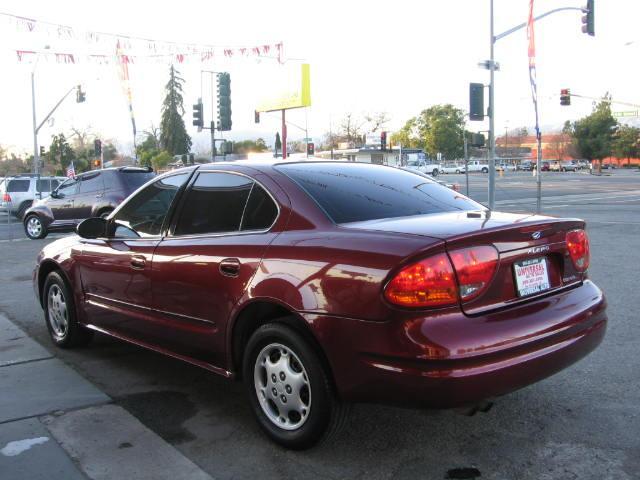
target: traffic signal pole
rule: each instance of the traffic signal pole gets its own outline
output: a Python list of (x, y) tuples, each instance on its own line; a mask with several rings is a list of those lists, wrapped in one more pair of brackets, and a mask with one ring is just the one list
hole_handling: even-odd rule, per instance
[[(494, 81), (496, 66), (494, 59), (494, 46), (497, 41), (527, 26), (527, 22), (524, 22), (509, 29), (497, 35), (494, 35), (494, 1), (490, 0), (490, 58), (488, 65), (490, 72), (489, 99), (489, 168), (488, 205), (491, 211), (495, 206), (495, 97), (495, 85)], [(540, 174), (541, 166), (541, 139), (538, 137), (537, 174), (537, 208), (539, 213), (541, 206), (541, 178)], [(554, 13), (572, 10), (588, 14), (591, 11), (587, 8), (575, 7), (560, 7), (546, 12), (533, 18), (535, 22)], [(592, 35), (594, 32), (584, 32)], [(590, 5), (594, 4), (591, 0)]]
[(281, 138), (282, 146), (282, 157), (284, 161), (287, 157), (287, 131), (286, 118), (285, 114), (286, 110), (282, 108), (282, 140)]

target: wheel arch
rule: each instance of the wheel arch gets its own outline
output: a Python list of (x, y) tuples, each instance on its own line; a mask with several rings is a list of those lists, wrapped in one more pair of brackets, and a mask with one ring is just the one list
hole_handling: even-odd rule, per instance
[(38, 283), (38, 296), (41, 307), (45, 307), (44, 306), (43, 290), (46, 279), (50, 273), (55, 271), (61, 276), (67, 287), (72, 293), (73, 291), (70, 282), (66, 274), (62, 268), (58, 263), (51, 259), (47, 259), (42, 262), (39, 267), (38, 272), (37, 285)]
[(242, 308), (235, 317), (230, 330), (230, 336), (228, 344), (230, 351), (229, 359), (231, 368), (234, 372), (237, 379), (242, 379), (242, 361), (247, 343), (252, 334), (260, 327), (268, 323), (280, 323), (288, 326), (304, 337), (317, 353), (335, 390), (335, 382), (332, 369), (325, 352), (308, 323), (294, 310), (273, 299), (255, 299)]

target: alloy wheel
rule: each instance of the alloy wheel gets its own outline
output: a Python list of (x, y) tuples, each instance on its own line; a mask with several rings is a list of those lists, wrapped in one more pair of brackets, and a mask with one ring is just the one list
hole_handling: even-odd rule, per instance
[(68, 331), (69, 324), (67, 304), (62, 290), (59, 286), (54, 284), (50, 288), (48, 292), (47, 301), (48, 308), (47, 309), (49, 323), (54, 334), (58, 338), (64, 338)]
[(37, 216), (31, 216), (27, 222), (27, 231), (30, 237), (34, 238), (38, 238), (42, 233), (42, 228), (43, 230), (42, 224), (40, 220)]
[(287, 346), (277, 343), (271, 343), (263, 348), (257, 356), (254, 368), (254, 384), (259, 403), (264, 413), (273, 424), (285, 430), (295, 430), (301, 427), (309, 417), (311, 405), (311, 387), (306, 369), (298, 356)]

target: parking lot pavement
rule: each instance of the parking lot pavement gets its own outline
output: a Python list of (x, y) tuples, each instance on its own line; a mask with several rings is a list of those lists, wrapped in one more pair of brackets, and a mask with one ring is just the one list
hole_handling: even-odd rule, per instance
[[(467, 417), (451, 411), (411, 410), (372, 405), (355, 405), (345, 431), (331, 442), (305, 452), (289, 452), (273, 445), (260, 432), (253, 419), (240, 384), (227, 381), (195, 367), (100, 336), (90, 348), (70, 351), (54, 350), (49, 343), (41, 311), (34, 299), (29, 276), (36, 253), (48, 241), (17, 242), (0, 244), (3, 283), (0, 292), (0, 309), (56, 356), (92, 382), (137, 419), (213, 477), (222, 479), (277, 478), (339, 479), (344, 478), (390, 479), (419, 478), (423, 479), (468, 478), (479, 472), (482, 479), (605, 479), (626, 480), (640, 477), (640, 371), (638, 367), (637, 259), (640, 248), (640, 199), (631, 191), (640, 189), (639, 184), (627, 179), (609, 188), (598, 179), (588, 179), (587, 183), (575, 188), (561, 201), (545, 201), (546, 213), (587, 219), (592, 253), (590, 276), (605, 291), (608, 301), (609, 329), (602, 345), (585, 359), (561, 373), (498, 400), (489, 412)], [(507, 210), (527, 209), (528, 201), (515, 205), (505, 202), (533, 198), (528, 180), (521, 180), (517, 198), (498, 197)]]

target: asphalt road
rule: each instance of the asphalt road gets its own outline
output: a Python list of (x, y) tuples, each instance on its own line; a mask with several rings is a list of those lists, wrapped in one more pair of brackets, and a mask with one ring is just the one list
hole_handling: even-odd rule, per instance
[[(591, 277), (608, 295), (609, 330), (603, 344), (584, 360), (551, 378), (499, 399), (489, 412), (467, 417), (451, 411), (422, 411), (371, 405), (354, 405), (346, 431), (330, 443), (305, 452), (290, 452), (275, 446), (262, 435), (252, 417), (240, 384), (230, 383), (198, 368), (100, 336), (90, 348), (72, 351), (52, 350), (41, 311), (33, 296), (30, 275), (37, 251), (51, 239), (40, 241), (0, 241), (0, 262), (3, 282), (0, 291), (0, 310), (43, 344), (215, 478), (226, 479), (272, 478), (349, 479), (443, 479), (455, 473), (466, 479), (479, 472), (482, 479), (640, 479), (640, 373), (638, 351), (640, 341), (637, 290), (640, 243), (640, 174), (617, 172), (612, 177), (592, 177), (580, 174), (550, 174), (545, 185), (545, 212), (554, 215), (586, 218), (592, 247)], [(529, 174), (508, 174), (499, 180), (498, 198), (500, 210), (528, 211), (536, 192)], [(474, 175), (471, 195), (480, 198), (487, 179)], [(446, 177), (460, 182), (464, 175)]]

